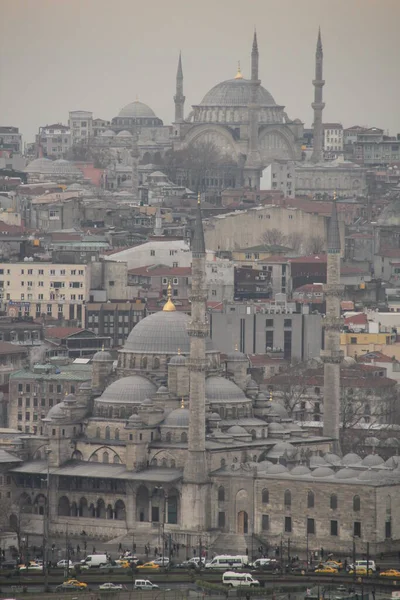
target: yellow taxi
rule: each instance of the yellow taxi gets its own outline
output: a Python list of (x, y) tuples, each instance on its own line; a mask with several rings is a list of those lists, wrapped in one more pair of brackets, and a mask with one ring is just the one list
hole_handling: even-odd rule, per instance
[(329, 559), (327, 562), (327, 564), (335, 568), (340, 569), (343, 567), (343, 563), (341, 561), (333, 559)]
[[(356, 567), (355, 572), (354, 569), (349, 570), (349, 574), (353, 574), (355, 573), (358, 575), (367, 575), (367, 568), (363, 566), (358, 566), (360, 567)], [(369, 568), (368, 573), (369, 575), (373, 574), (373, 570)]]
[(333, 567), (334, 566), (322, 565), (315, 570), (315, 573), (326, 574), (334, 574), (338, 573), (338, 569)]
[(64, 583), (69, 585), (74, 586), (77, 588), (87, 588), (87, 586), (88, 584), (84, 582), (80, 582), (79, 580), (74, 579), (70, 579), (64, 582)]
[(130, 566), (130, 565), (129, 561), (121, 559), (117, 560), (116, 559), (115, 563), (120, 565), (123, 568), (129, 568)]
[(400, 571), (394, 569), (390, 569), (380, 573), (380, 576), (387, 577), (396, 577), (400, 578)]
[(142, 565), (139, 565), (135, 568), (140, 569), (144, 569), (153, 570), (160, 569), (160, 566), (152, 561), (150, 562), (148, 562)]

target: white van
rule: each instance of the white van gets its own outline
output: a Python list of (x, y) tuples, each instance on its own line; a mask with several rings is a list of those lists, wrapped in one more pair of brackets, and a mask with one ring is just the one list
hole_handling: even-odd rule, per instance
[(219, 555), (215, 557), (209, 562), (205, 564), (205, 568), (218, 569), (239, 569), (244, 567), (248, 565), (248, 555), (238, 555), (234, 556), (230, 555)]
[(86, 558), (81, 561), (81, 565), (84, 566), (91, 568), (94, 567), (99, 567), (105, 565), (109, 562), (106, 554), (94, 554), (86, 556)]
[(134, 585), (134, 589), (145, 590), (159, 589), (159, 585), (154, 584), (148, 580), (142, 579), (136, 579)]
[[(374, 573), (376, 570), (376, 565), (374, 560), (368, 560), (370, 561), (364, 560), (356, 560), (355, 565), (356, 569), (355, 567), (356, 573), (358, 569), (363, 568), (367, 569), (367, 563), (368, 565), (368, 569), (373, 571)], [(354, 565), (352, 564), (348, 566), (349, 570), (353, 570), (354, 569)]]
[(228, 571), (223, 574), (222, 583), (230, 587), (255, 587), (260, 585), (259, 581), (253, 578), (251, 574), (247, 573), (241, 573)]

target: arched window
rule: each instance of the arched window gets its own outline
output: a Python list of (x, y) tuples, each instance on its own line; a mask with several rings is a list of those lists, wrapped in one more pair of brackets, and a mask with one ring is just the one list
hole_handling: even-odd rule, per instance
[(171, 432), (167, 432), (166, 437), (166, 442), (171, 442)]
[(332, 494), (330, 497), (330, 507), (332, 510), (336, 510), (338, 505), (337, 495), (336, 494)]
[(224, 502), (225, 500), (225, 490), (223, 486), (220, 486), (218, 489), (218, 501), (220, 502)]
[(252, 430), (251, 431), (252, 440), (256, 440), (256, 432), (254, 429)]
[(147, 367), (147, 357), (145, 356), (143, 357), (142, 358), (141, 363), (141, 367), (142, 369), (146, 369)]
[(115, 431), (114, 435), (115, 439), (115, 440), (119, 440), (119, 430), (118, 427)]
[(176, 461), (173, 459), (171, 459), (171, 468), (176, 468)]
[(187, 434), (186, 432), (182, 432), (181, 435), (181, 442), (183, 443), (187, 443), (188, 437), (187, 439)]
[(156, 467), (157, 467), (157, 465), (158, 463), (156, 458), (153, 458), (151, 461), (151, 466)]
[(167, 468), (167, 460), (168, 459), (164, 458), (162, 460), (161, 466), (165, 468), (166, 466)]
[(109, 463), (109, 456), (108, 452), (104, 452), (103, 455), (103, 463)]
[(93, 454), (91, 458), (90, 459), (91, 462), (98, 462), (98, 456), (97, 454)]
[(268, 489), (263, 489), (262, 492), (262, 503), (264, 504), (268, 504), (269, 502), (269, 493)]
[(130, 360), (130, 368), (135, 368), (135, 356), (133, 355), (131, 355)]
[(224, 468), (226, 465), (226, 461), (223, 457), (220, 462), (221, 464), (221, 468)]
[(125, 407), (121, 407), (120, 412), (120, 417), (121, 419), (125, 419), (126, 417), (126, 412)]
[(110, 428), (108, 425), (105, 430), (105, 439), (110, 439)]
[(153, 362), (153, 369), (159, 369), (160, 367), (160, 361), (158, 357), (154, 357)]
[(121, 462), (119, 457), (118, 455), (114, 455), (113, 459), (113, 463), (116, 464), (120, 464), (120, 462)]
[(314, 508), (315, 500), (314, 494), (312, 491), (308, 491), (307, 496), (307, 507), (310, 508)]
[(285, 490), (284, 495), (284, 503), (285, 507), (291, 507), (291, 491), (289, 490)]
[(97, 427), (96, 432), (96, 438), (101, 438), (101, 431), (100, 427)]
[(359, 512), (361, 507), (360, 499), (361, 498), (357, 495), (353, 497), (353, 511), (355, 512)]
[(391, 515), (391, 497), (389, 494), (386, 499), (386, 513), (387, 515)]

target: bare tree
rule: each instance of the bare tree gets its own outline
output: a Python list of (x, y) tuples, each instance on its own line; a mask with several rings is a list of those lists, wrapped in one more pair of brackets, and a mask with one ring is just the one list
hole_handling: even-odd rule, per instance
[(268, 245), (283, 245), (287, 242), (287, 238), (283, 232), (276, 228), (265, 230), (261, 237), (262, 242)]
[(304, 237), (302, 233), (300, 232), (294, 232), (290, 234), (289, 234), (286, 239), (286, 244), (292, 249), (297, 252), (299, 252), (302, 248), (304, 241)]
[(312, 236), (308, 239), (307, 247), (306, 249), (308, 254), (312, 255), (313, 254), (319, 254), (323, 252), (325, 248), (325, 240), (323, 236), (317, 234)]
[(303, 402), (309, 398), (310, 363), (298, 361), (292, 361), (291, 365), (284, 371), (274, 378), (273, 377), (274, 394), (276, 398), (284, 407), (291, 418), (304, 418), (304, 414), (306, 410), (301, 408)]
[(5, 532), (10, 532), (14, 533), (17, 539), (17, 548), (20, 555), (21, 553), (22, 541), (23, 535), (30, 521), (30, 515), (32, 511), (32, 505), (26, 501), (25, 497), (21, 496), (20, 500), (15, 504), (11, 499), (6, 499), (2, 500), (1, 507), (2, 509), (0, 513), (0, 531)]

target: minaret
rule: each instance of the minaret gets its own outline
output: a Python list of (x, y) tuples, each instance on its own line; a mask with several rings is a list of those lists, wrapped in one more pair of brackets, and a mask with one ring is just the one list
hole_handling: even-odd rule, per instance
[(259, 189), (260, 185), (261, 170), (262, 166), (259, 150), (258, 135), (258, 116), (259, 108), (257, 104), (257, 99), (261, 82), (258, 78), (258, 69), (259, 55), (258, 50), (257, 35), (255, 30), (254, 34), (251, 58), (251, 100), (248, 106), (249, 120), (249, 137), (247, 158), (244, 169), (244, 173), (245, 179), (244, 183), (245, 187), (249, 186), (252, 188)]
[(179, 56), (177, 72), (176, 79), (176, 93), (174, 97), (175, 107), (175, 123), (180, 123), (184, 121), (184, 109), (185, 97), (183, 93), (183, 74), (181, 56), (180, 52)]
[(340, 364), (344, 355), (340, 348), (340, 330), (341, 326), (340, 309), (340, 302), (342, 294), (342, 288), (340, 282), (341, 245), (335, 194), (327, 235), (327, 283), (324, 287), (326, 306), (326, 315), (324, 323), (324, 348), (321, 352), (321, 358), (324, 364), (324, 418), (323, 435), (333, 439), (333, 452), (339, 452), (340, 396)]
[(162, 221), (161, 208), (157, 206), (156, 210), (155, 219), (154, 236), (162, 236), (163, 234)]
[(182, 498), (184, 502), (188, 522), (191, 528), (206, 528), (208, 518), (208, 472), (205, 448), (205, 411), (206, 403), (205, 399), (206, 345), (206, 338), (210, 332), (206, 319), (206, 308), (207, 292), (205, 278), (205, 262), (206, 258), (205, 245), (199, 193), (194, 234), (192, 241), (192, 279), (191, 302), (191, 319), (188, 325), (188, 332), (190, 339), (189, 375), (190, 380), (189, 403), (189, 414), (188, 456), (184, 468), (184, 478), (185, 488)]
[(319, 30), (316, 51), (315, 78), (313, 81), (314, 89), (314, 102), (311, 104), (314, 111), (313, 136), (313, 152), (310, 160), (315, 163), (319, 162), (323, 160), (323, 137), (322, 116), (322, 112), (325, 106), (323, 102), (323, 87), (325, 83), (323, 79), (323, 53), (320, 28)]
[(132, 157), (132, 193), (134, 200), (139, 201), (139, 180), (138, 167), (140, 154), (138, 146), (138, 135), (137, 126), (136, 124), (133, 132), (132, 149), (131, 155)]

